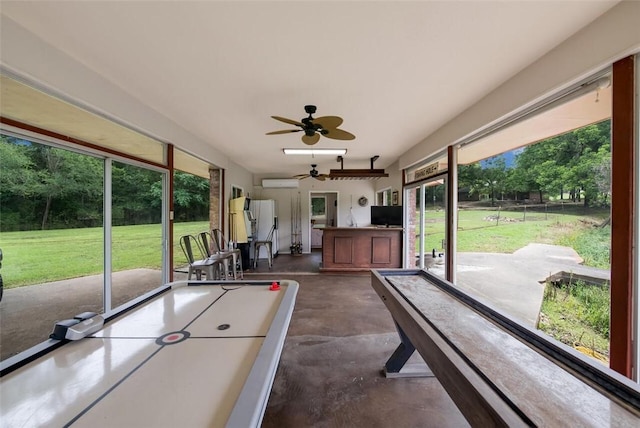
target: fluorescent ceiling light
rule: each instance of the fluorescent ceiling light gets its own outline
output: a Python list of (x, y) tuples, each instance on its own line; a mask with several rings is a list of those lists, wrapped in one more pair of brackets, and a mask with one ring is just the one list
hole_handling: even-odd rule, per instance
[(283, 151), (285, 155), (329, 155), (333, 156), (338, 155), (345, 155), (348, 149), (318, 149), (320, 148), (312, 149), (285, 148), (284, 147)]

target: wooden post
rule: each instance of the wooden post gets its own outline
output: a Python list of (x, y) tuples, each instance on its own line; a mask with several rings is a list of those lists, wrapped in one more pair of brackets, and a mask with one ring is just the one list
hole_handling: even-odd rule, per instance
[(635, 160), (634, 139), (634, 118), (637, 114), (634, 110), (634, 98), (635, 64), (634, 57), (630, 56), (613, 64), (612, 93), (612, 195), (611, 222), (612, 226), (611, 237), (611, 307), (610, 330), (610, 368), (630, 378), (632, 377), (633, 363), (632, 323), (633, 317), (633, 296), (634, 234), (633, 223), (636, 193), (634, 177)]

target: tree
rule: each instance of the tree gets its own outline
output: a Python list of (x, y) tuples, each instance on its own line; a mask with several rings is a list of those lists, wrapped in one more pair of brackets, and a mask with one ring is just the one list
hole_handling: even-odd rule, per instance
[(609, 120), (584, 127), (543, 141), (526, 147), (516, 158), (516, 167), (513, 172), (513, 183), (520, 191), (539, 191), (541, 201), (544, 193), (551, 195), (562, 194), (565, 189), (570, 189), (573, 199), (579, 199), (582, 193), (585, 197), (584, 203), (587, 207), (591, 202), (600, 199), (607, 201), (610, 185), (610, 122)]
[(36, 176), (33, 169), (33, 164), (23, 148), (20, 147), (22, 141), (15, 138), (2, 135), (0, 138), (0, 158), (2, 167), (0, 171), (0, 188), (4, 194), (11, 193), (23, 196), (29, 196), (34, 185)]
[(460, 166), (458, 172), (458, 180), (460, 188), (469, 188), (469, 193), (481, 195), (485, 194), (491, 198), (492, 206), (495, 206), (496, 194), (504, 192), (507, 188), (507, 170), (504, 158), (500, 156), (496, 156), (474, 164)]
[[(174, 207), (176, 220), (186, 221), (207, 220), (209, 215), (209, 201), (210, 197), (209, 192), (209, 180), (192, 174), (176, 171), (174, 174)], [(151, 187), (151, 192), (159, 198), (161, 190), (161, 183), (154, 183)]]
[(25, 151), (23, 145), (15, 138), (2, 135), (0, 139), (0, 207), (2, 211), (0, 217), (0, 223), (1, 229), (6, 231), (23, 229), (23, 225), (33, 220), (34, 205), (32, 200), (34, 183), (37, 178), (31, 160)]
[(13, 230), (24, 228), (33, 229), (36, 218), (40, 228), (43, 229), (57, 223), (67, 227), (75, 227), (83, 209), (88, 212), (102, 212), (102, 193), (103, 169), (101, 160), (88, 156), (3, 135), (0, 145), (0, 155), (2, 159), (2, 170), (0, 181), (2, 186), (3, 218), (3, 227)]

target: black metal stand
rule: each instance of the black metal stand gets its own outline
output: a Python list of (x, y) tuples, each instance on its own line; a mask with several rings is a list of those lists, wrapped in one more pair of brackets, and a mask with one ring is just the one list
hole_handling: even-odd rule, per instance
[(423, 360), (421, 363), (407, 364), (407, 362), (414, 353), (416, 349), (399, 325), (394, 322), (399, 335), (401, 342), (386, 363), (384, 367), (384, 371), (385, 377), (391, 378), (406, 377), (433, 377), (434, 375)]

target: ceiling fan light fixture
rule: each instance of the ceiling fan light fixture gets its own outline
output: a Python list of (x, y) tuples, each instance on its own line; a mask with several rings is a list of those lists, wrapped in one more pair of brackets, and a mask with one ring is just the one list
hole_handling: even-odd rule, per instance
[(284, 148), (283, 151), (285, 155), (310, 155), (314, 156), (319, 155), (328, 155), (333, 156), (340, 155), (344, 155), (347, 153), (347, 149), (322, 149), (318, 148), (314, 149)]

